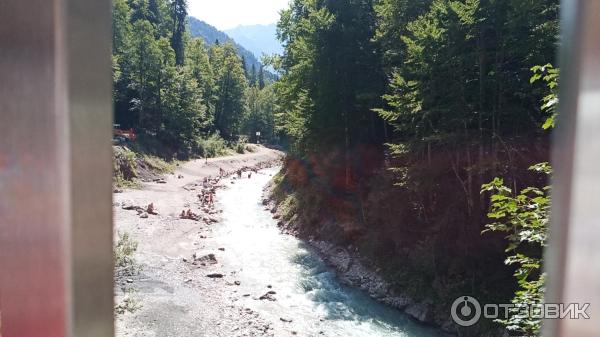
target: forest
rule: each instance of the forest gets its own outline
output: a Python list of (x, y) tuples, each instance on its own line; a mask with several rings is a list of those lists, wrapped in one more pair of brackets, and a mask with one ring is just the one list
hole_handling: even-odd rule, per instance
[[(355, 249), (401, 292), (427, 308), (423, 322), (444, 325), (448, 306), (457, 295), (470, 294), (494, 303), (539, 301), (543, 293), (542, 252), (548, 215), (549, 133), (554, 125), (558, 71), (553, 65), (558, 44), (558, 0), (292, 0), (278, 22), (278, 36), (284, 47), (284, 54), (266, 56), (262, 63), (275, 69), (276, 80), (266, 76), (263, 67), (247, 67), (231, 42), (208, 44), (187, 32), (186, 0), (114, 0), (113, 5), (113, 63), (115, 119), (121, 126), (136, 128), (143, 142), (171, 158), (185, 159), (196, 156), (215, 156), (213, 143), (256, 142), (256, 132), (262, 133), (260, 141), (284, 146), (288, 154), (273, 193), (285, 225), (306, 237), (315, 237)], [(505, 321), (480, 323), (472, 335), (504, 328), (519, 336), (537, 336), (540, 321), (517, 318)]]
[[(542, 250), (545, 244), (549, 202), (548, 134), (554, 123), (558, 70), (553, 67), (558, 43), (558, 0), (509, 1), (477, 0), (349, 0), (345, 1), (295, 0), (281, 15), (278, 32), (286, 51), (272, 60), (281, 77), (275, 84), (277, 105), (276, 125), (291, 141), (285, 172), (275, 193), (290, 225), (307, 238), (315, 237), (356, 249), (370, 264), (374, 264), (399, 292), (419, 301), (424, 313), (417, 319), (443, 326), (451, 301), (464, 293), (489, 303), (539, 303), (543, 297)], [(472, 336), (507, 328), (512, 335), (534, 336), (539, 333), (540, 321), (517, 316), (496, 322), (484, 322), (469, 330)]]
[(274, 115), (275, 102), (271, 76), (267, 77), (262, 67), (258, 67), (253, 63), (249, 68), (231, 41), (215, 41), (209, 46), (200, 38), (192, 38), (188, 30), (187, 4), (185, 0), (172, 1), (162, 0), (114, 0), (113, 5), (113, 88), (115, 121), (122, 128), (136, 130), (140, 141), (148, 150), (168, 159), (184, 159), (196, 156), (213, 157), (225, 146), (234, 147), (249, 140), (256, 141), (256, 133), (260, 131), (261, 141), (268, 142), (275, 138)]

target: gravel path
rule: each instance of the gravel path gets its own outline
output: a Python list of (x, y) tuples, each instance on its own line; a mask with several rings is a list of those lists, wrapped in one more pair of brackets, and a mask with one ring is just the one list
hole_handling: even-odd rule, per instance
[[(274, 163), (283, 156), (281, 152), (258, 146), (256, 152), (212, 159), (191, 161), (180, 166), (173, 175), (166, 177), (163, 183), (145, 183), (140, 190), (129, 190), (114, 194), (114, 209), (115, 239), (118, 232), (128, 232), (139, 245), (135, 257), (142, 270), (135, 276), (119, 278), (116, 282), (116, 294), (115, 303), (120, 304), (127, 296), (142, 306), (132, 313), (128, 312), (116, 316), (117, 336), (154, 336), (158, 337), (211, 336), (282, 336), (273, 329), (273, 322), (267, 322), (255, 312), (235, 303), (244, 295), (238, 292), (235, 280), (235, 270), (231, 270), (219, 260), (219, 252), (228, 247), (219, 247), (211, 237), (213, 229), (218, 224), (219, 209), (211, 210), (209, 214), (201, 210), (197, 195), (202, 188), (202, 181), (206, 176), (217, 177), (221, 168), (228, 172), (233, 172), (241, 168)], [(123, 206), (138, 206), (145, 209), (150, 202), (154, 204), (157, 215), (138, 214), (135, 209), (125, 210)], [(189, 209), (208, 221), (180, 219), (180, 212)]]

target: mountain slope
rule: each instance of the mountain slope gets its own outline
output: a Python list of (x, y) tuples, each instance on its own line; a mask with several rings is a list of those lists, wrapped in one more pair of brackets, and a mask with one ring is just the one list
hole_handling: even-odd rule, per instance
[(276, 34), (276, 24), (271, 24), (267, 25), (259, 25), (241, 26), (225, 31), (232, 38), (247, 49), (259, 56), (263, 54), (281, 54), (283, 51), (281, 44), (277, 39)]
[[(238, 52), (238, 54), (246, 60), (246, 66), (249, 71), (253, 64), (257, 70), (261, 68), (261, 63), (254, 54), (243, 47), (233, 39), (223, 32), (199, 19), (192, 17), (188, 17), (188, 30), (192, 37), (196, 37), (203, 38), (208, 45), (213, 45), (217, 40), (219, 43), (232, 42)], [(271, 73), (265, 70), (265, 77), (272, 80), (275, 76)]]

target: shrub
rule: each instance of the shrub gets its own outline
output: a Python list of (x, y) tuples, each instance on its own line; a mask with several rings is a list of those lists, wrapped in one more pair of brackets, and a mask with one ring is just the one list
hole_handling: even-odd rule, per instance
[(234, 147), (235, 151), (240, 154), (241, 154), (245, 153), (245, 144), (240, 142), (236, 142)]
[(138, 243), (132, 239), (130, 237), (129, 233), (125, 232), (124, 233), (118, 232), (118, 239), (116, 245), (114, 249), (115, 276), (129, 276), (134, 275), (138, 273), (140, 268), (136, 261), (133, 254), (137, 251)]
[(206, 138), (197, 138), (194, 145), (194, 151), (204, 157), (209, 157), (211, 158), (223, 155), (227, 153), (227, 148), (225, 140), (217, 134), (213, 134)]
[(115, 184), (120, 187), (131, 187), (136, 184), (134, 180), (139, 176), (136, 169), (136, 163), (137, 157), (135, 153), (127, 148), (119, 146), (112, 147), (114, 152), (113, 157), (113, 169), (114, 173), (113, 175)]

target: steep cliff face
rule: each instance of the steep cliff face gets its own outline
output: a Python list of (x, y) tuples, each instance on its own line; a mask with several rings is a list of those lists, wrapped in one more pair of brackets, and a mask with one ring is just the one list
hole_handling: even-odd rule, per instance
[[(364, 265), (385, 282), (387, 301), (406, 311), (417, 319), (444, 327), (448, 332), (457, 330), (449, 321), (451, 303), (461, 295), (473, 295), (483, 303), (508, 303), (516, 286), (512, 276), (513, 270), (504, 265), (506, 243), (501, 235), (481, 233), (485, 228), (489, 197), (480, 193), (481, 184), (489, 181), (496, 176), (501, 176), (516, 189), (531, 185), (540, 186), (547, 182), (527, 170), (530, 165), (547, 159), (547, 142), (543, 139), (514, 139), (494, 144), (464, 143), (432, 143), (414, 147), (394, 157), (381, 148), (363, 147), (351, 151), (352, 164), (345, 165), (343, 152), (333, 152), (303, 160), (288, 158), (282, 171), (274, 181), (272, 195), (281, 226), (286, 230), (323, 245), (331, 244), (338, 248), (319, 249), (329, 256), (337, 254), (342, 250)], [(497, 328), (490, 322), (484, 322), (469, 333), (479, 333)], [(332, 263), (342, 274), (348, 269), (335, 262), (335, 257)], [(360, 285), (360, 276), (351, 284)]]

